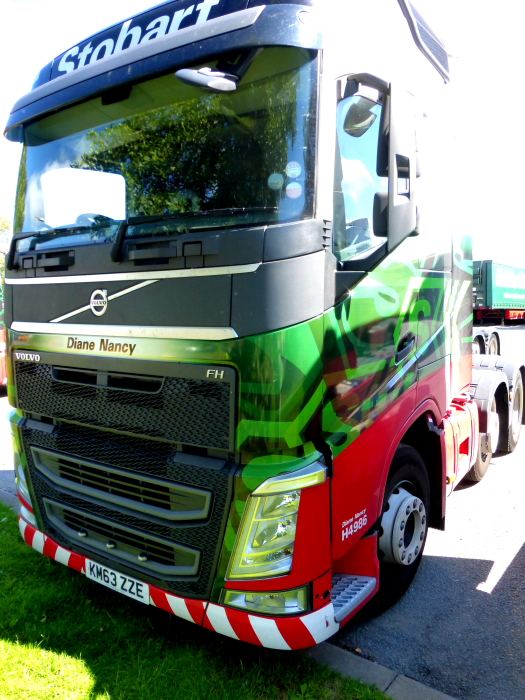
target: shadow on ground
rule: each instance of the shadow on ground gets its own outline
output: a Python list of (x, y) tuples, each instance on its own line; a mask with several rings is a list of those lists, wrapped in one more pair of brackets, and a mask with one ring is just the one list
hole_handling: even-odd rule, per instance
[[(425, 584), (417, 577), (405, 597), (381, 616), (375, 617), (366, 608), (345, 628), (332, 638), (332, 643), (352, 651), (359, 649), (362, 655), (455, 697), (467, 700), (523, 700), (525, 696), (525, 650), (523, 642), (525, 635), (525, 544), (490, 594), (477, 589), (486, 580), (494, 563), (486, 560), (425, 556), (422, 562)], [(414, 612), (421, 608), (420, 597), (427, 601), (422, 614)]]

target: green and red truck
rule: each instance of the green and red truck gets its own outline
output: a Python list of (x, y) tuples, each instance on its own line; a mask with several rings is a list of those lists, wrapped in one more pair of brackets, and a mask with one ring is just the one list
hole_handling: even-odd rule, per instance
[(331, 636), (373, 598), (386, 606), (406, 591), (419, 566), (429, 527), (444, 529), (447, 497), (461, 478), (482, 479), (495, 449), (513, 451), (521, 431), (524, 366), (492, 355), (472, 358), (472, 259), (468, 231), (454, 231), (443, 190), (449, 183), (446, 134), (425, 104), (447, 99), (448, 52), (411, 2), (390, 0), (359, 4), (348, 0), (172, 0), (106, 29), (61, 54), (41, 71), (31, 92), (15, 103), (4, 133), (23, 145), (16, 202), (15, 232), (6, 262), (6, 316), (10, 402), (22, 536), (34, 549), (108, 587), (230, 637), (278, 650), (309, 647)]

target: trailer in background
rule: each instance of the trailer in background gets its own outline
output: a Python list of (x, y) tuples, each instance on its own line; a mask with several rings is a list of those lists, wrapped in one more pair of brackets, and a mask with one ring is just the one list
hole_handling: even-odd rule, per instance
[(501, 343), (498, 327), (522, 322), (525, 318), (525, 269), (497, 263), (490, 260), (473, 261), (473, 354), (499, 355), (501, 351)]
[(505, 322), (514, 321), (522, 321), (525, 317), (525, 269), (518, 268), (493, 262), (492, 260), (473, 261), (473, 296), (474, 324), (481, 325), (505, 325)]

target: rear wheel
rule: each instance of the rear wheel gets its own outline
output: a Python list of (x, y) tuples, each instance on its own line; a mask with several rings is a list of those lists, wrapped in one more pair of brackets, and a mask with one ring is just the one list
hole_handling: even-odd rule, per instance
[(489, 341), (487, 350), (487, 354), (492, 355), (498, 355), (499, 353), (499, 343), (498, 338), (495, 334), (491, 334)]
[(427, 536), (430, 501), (430, 488), (427, 469), (417, 450), (401, 444), (395, 455), (386, 487), (378, 548), (378, 553), (380, 560), (380, 589), (375, 598), (375, 607), (378, 612), (391, 606), (405, 593), (415, 576), (420, 563)]
[[(468, 481), (477, 482), (481, 481), (486, 474), (490, 465), (493, 452), (489, 451), (480, 440), (476, 461), (467, 473), (465, 477)], [(500, 423), (497, 411), (496, 398), (493, 397), (491, 408), (490, 424), (492, 433), (490, 443), (492, 445), (498, 445), (500, 434)]]
[(505, 451), (512, 452), (516, 449), (520, 435), (523, 416), (523, 383), (521, 373), (518, 372), (513, 388), (511, 405), (509, 411), (508, 446)]
[(472, 354), (475, 355), (482, 354), (482, 350), (479, 342), (476, 338), (472, 343)]

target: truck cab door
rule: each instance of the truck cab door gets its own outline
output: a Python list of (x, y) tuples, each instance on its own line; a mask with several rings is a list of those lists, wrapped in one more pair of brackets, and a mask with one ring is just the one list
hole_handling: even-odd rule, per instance
[[(416, 334), (411, 326), (412, 303), (419, 289), (414, 286), (415, 270), (411, 254), (402, 243), (416, 228), (415, 197), (415, 128), (410, 95), (406, 98), (389, 84), (373, 76), (360, 74), (338, 79), (336, 158), (334, 166), (333, 252), (337, 263), (335, 306), (325, 317), (325, 381), (331, 402), (324, 409), (323, 428), (334, 457), (332, 495), (333, 559), (342, 559), (361, 535), (355, 530), (348, 537), (341, 525), (358, 521), (363, 513), (375, 521), (381, 502), (381, 485), (390, 449), (406, 419), (413, 413), (416, 403)], [(396, 121), (407, 118), (409, 123), (398, 125)]]
[[(393, 91), (391, 85), (373, 76), (360, 74), (338, 80), (337, 141), (334, 175), (334, 221), (333, 228), (334, 254), (337, 259), (335, 314), (342, 316), (338, 331), (343, 328), (344, 339), (352, 350), (347, 374), (352, 391), (343, 392), (335, 412), (341, 416), (348, 412), (348, 422), (375, 419), (395, 400), (416, 382), (415, 362), (416, 336), (410, 325), (410, 306), (414, 274), (412, 260), (404, 258), (398, 245), (416, 229), (415, 191), (416, 157), (414, 110), (411, 96), (400, 91)], [(337, 284), (338, 275), (348, 280), (348, 290)], [(397, 122), (406, 119), (408, 124)]]

